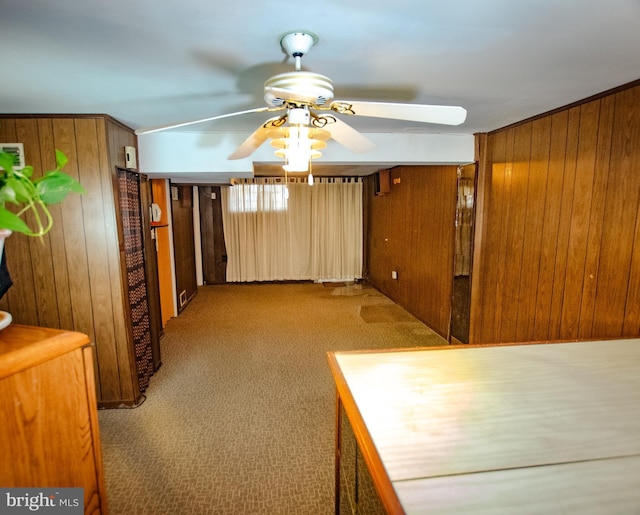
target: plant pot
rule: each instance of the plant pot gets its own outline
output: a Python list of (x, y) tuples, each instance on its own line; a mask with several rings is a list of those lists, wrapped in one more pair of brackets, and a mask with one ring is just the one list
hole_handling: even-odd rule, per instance
[[(8, 273), (4, 267), (0, 272), (1, 281), (0, 287), (3, 289), (0, 292), (0, 299), (12, 284), (11, 280)], [(5, 239), (11, 235), (12, 231), (8, 229), (0, 229), (0, 260), (4, 265), (4, 247)], [(12, 321), (12, 317), (10, 313), (4, 311), (0, 311), (0, 330), (1, 330), (8, 326)]]
[(1, 256), (4, 250), (4, 243), (5, 239), (9, 237), (12, 233), (12, 231), (11, 230), (2, 228), (1, 230), (0, 228), (0, 256)]

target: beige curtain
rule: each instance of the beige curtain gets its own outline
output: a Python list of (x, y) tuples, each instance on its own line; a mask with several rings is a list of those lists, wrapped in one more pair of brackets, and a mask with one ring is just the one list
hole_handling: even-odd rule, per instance
[(362, 180), (358, 178), (320, 178), (311, 187), (302, 179), (266, 178), (245, 180), (222, 190), (223, 226), (228, 258), (227, 265), (227, 282), (288, 280), (341, 281), (362, 278)]

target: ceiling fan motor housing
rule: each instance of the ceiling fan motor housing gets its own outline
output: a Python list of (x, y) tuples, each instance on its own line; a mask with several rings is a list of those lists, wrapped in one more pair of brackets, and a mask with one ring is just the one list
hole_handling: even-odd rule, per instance
[(272, 77), (265, 82), (265, 93), (264, 97), (267, 105), (274, 107), (280, 107), (286, 102), (299, 102), (305, 104), (323, 105), (332, 100), (334, 96), (333, 83), (328, 77), (316, 73), (305, 71), (293, 71), (280, 74)]

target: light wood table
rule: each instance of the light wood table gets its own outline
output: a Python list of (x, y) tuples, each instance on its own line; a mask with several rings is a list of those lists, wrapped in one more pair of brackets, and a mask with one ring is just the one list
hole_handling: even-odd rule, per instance
[(473, 514), (640, 514), (640, 339), (621, 340), (471, 347), (465, 346), (382, 352), (329, 352), (329, 362), (337, 387), (336, 512), (346, 506), (340, 468), (343, 457), (345, 414), (382, 506), (388, 513)]

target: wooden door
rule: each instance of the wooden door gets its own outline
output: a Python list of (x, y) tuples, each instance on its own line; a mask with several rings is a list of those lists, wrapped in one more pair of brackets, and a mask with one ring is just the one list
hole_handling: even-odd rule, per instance
[(160, 339), (163, 333), (161, 313), (159, 282), (157, 250), (154, 231), (151, 229), (150, 208), (152, 201), (151, 183), (146, 175), (140, 175), (140, 190), (142, 231), (144, 243), (144, 255), (149, 315), (153, 366), (155, 372), (161, 365)]
[(226, 271), (227, 259), (222, 220), (221, 190), (220, 186), (200, 186), (199, 190), (200, 200), (200, 220), (202, 240), (203, 279), (205, 284), (216, 284), (226, 282)]
[(197, 292), (195, 256), (193, 211), (193, 188), (189, 185), (171, 185), (171, 198), (173, 225), (175, 271), (178, 313), (182, 311)]

